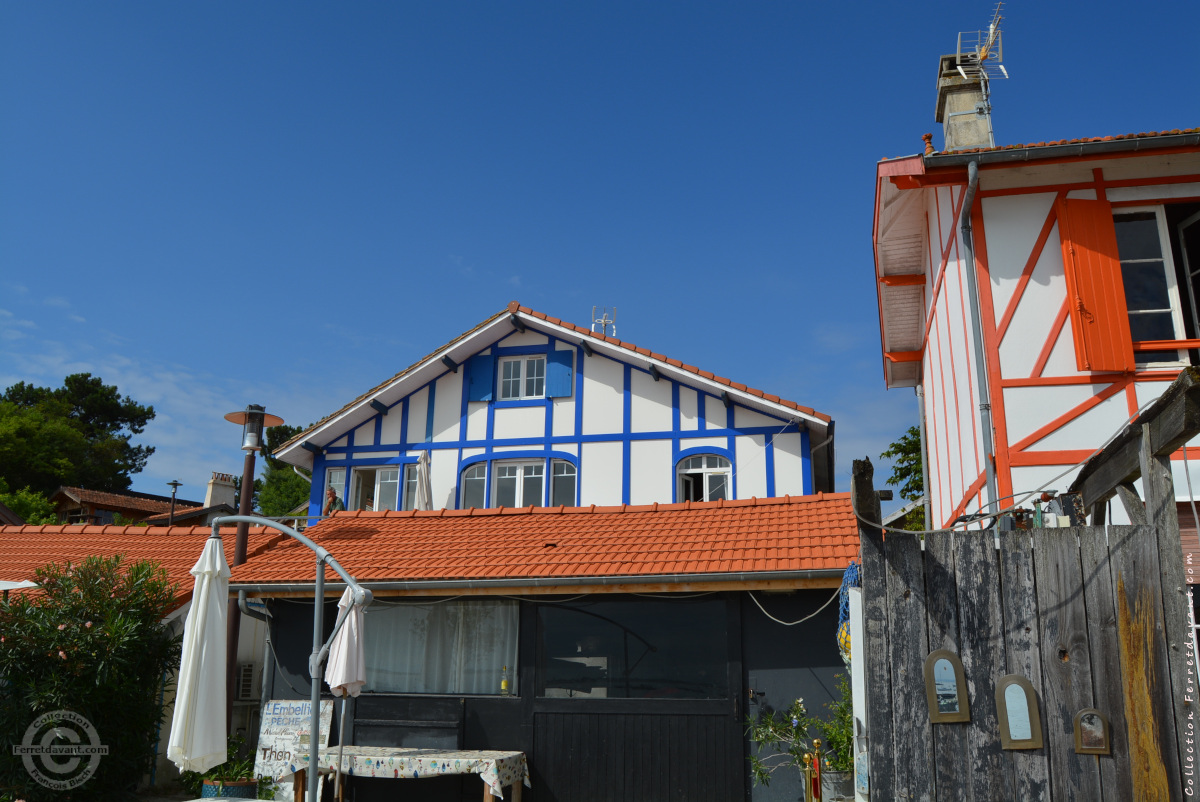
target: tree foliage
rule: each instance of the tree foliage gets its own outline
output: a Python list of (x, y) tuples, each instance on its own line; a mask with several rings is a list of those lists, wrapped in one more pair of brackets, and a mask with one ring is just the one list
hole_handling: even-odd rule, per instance
[[(892, 460), (892, 470), (887, 483), (891, 486), (897, 488), (900, 496), (907, 501), (915, 501), (922, 498), (924, 494), (923, 466), (921, 446), (920, 431), (917, 426), (911, 426), (879, 456), (884, 459)], [(911, 530), (925, 530), (924, 509), (911, 510), (906, 519), (904, 528)]]
[(290, 465), (272, 456), (285, 442), (301, 432), (308, 427), (281, 425), (266, 429), (264, 455), (265, 468), (261, 484), (256, 481), (257, 491), (257, 505), (263, 515), (270, 517), (284, 516), (309, 499), (311, 491), (311, 482), (295, 473)]
[(10, 491), (5, 481), (0, 477), (0, 501), (22, 519), (26, 524), (53, 524), (58, 522), (54, 506), (44, 494), (34, 491), (27, 487), (16, 491)]
[(167, 673), (179, 665), (179, 642), (159, 622), (174, 604), (175, 588), (157, 563), (129, 562), (119, 557), (88, 557), (78, 564), (50, 565), (34, 574), (42, 593), (18, 596), (0, 604), (0, 688), (0, 744), (20, 744), (27, 728), (41, 715), (64, 709), (87, 718), (108, 750), (92, 776), (75, 789), (52, 791), (37, 783), (11, 749), (0, 750), (0, 787), (29, 802), (125, 799), (154, 762), (156, 729), (163, 719), (162, 689)]
[(131, 484), (131, 475), (142, 470), (155, 448), (131, 443), (132, 436), (141, 434), (156, 414), (152, 406), (144, 406), (119, 393), (117, 388), (88, 373), (68, 375), (60, 388), (39, 387), (22, 381), (8, 387), (0, 397), (0, 475), (11, 488), (29, 487), (34, 491), (49, 494), (62, 485), (81, 486), (96, 490), (126, 490)]

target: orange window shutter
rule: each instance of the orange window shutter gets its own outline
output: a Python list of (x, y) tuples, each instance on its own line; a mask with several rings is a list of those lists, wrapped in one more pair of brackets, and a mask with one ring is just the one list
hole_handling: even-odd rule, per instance
[(1078, 369), (1090, 371), (1134, 371), (1135, 367), (1129, 323), (1111, 206), (1107, 201), (1060, 198), (1056, 204), (1071, 322)]

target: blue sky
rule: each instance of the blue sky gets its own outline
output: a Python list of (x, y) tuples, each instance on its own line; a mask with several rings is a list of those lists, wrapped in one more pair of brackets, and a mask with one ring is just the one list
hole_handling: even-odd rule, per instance
[[(221, 415), (255, 402), (295, 424), (311, 423), (514, 300), (586, 326), (593, 305), (617, 306), (619, 337), (831, 414), (837, 422), (838, 489), (848, 489), (850, 459), (878, 453), (917, 418), (913, 394), (883, 389), (870, 236), (875, 161), (917, 152), (933, 123), (937, 57), (953, 50), (958, 32), (986, 26), (991, 3), (605, 2), (443, 2), (383, 3), (4, 3), (0, 16), (0, 388), (19, 380), (57, 386), (68, 372), (90, 371), (159, 412), (139, 441), (158, 448), (133, 489), (161, 493), (178, 477), (181, 498), (201, 499), (210, 471), (240, 472), (239, 431)], [(994, 124), (1001, 145), (1197, 126), (1194, 37), (1200, 26), (1200, 3), (1174, 3), (1131, 14), (1129, 4), (1038, 2), (1006, 6), (1004, 54), (1012, 79), (993, 84)]]

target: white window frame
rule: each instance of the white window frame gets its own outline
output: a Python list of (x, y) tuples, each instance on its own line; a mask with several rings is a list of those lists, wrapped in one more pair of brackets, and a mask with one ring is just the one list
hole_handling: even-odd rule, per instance
[[(545, 506), (546, 478), (546, 460), (527, 460), (495, 461), (491, 470), (491, 497), (489, 501), (490, 506), (497, 507), (501, 506), (499, 499), (499, 485), (501, 480), (512, 478), (516, 480), (515, 503), (505, 506), (511, 508), (530, 507), (528, 506), (541, 507)], [(540, 479), (538, 497), (533, 500), (525, 498), (525, 485), (528, 475), (536, 475)], [(511, 477), (503, 475), (509, 471), (515, 471), (515, 476)]]
[(414, 510), (416, 501), (418, 476), (416, 463), (406, 463), (403, 467), (400, 489), (401, 498), (399, 508), (405, 511)]
[[(459, 509), (468, 509), (466, 498), (468, 481), (479, 482), (483, 489), (480, 509), (487, 508), (488, 502), (487, 462), (478, 462), (464, 468), (460, 474)], [(476, 472), (481, 470), (482, 476), (468, 478), (468, 474)]]
[[(547, 375), (547, 354), (535, 354), (499, 358), (497, 366), (497, 399), (501, 401), (528, 400), (545, 398)], [(510, 373), (507, 377), (506, 370)]]
[[(701, 473), (703, 485), (701, 489), (702, 501), (717, 500), (711, 497), (713, 492), (713, 477), (719, 476), (723, 477), (725, 494), (719, 498), (732, 499), (732, 465), (729, 459), (718, 454), (694, 454), (679, 461), (676, 471), (677, 501), (687, 500), (690, 495), (684, 491), (696, 480), (692, 477)], [(700, 466), (687, 467), (695, 460), (700, 460)], [(714, 461), (715, 465), (709, 465), (710, 460)]]
[(579, 486), (578, 481), (578, 467), (568, 460), (562, 459), (550, 459), (550, 488), (547, 502), (553, 506), (559, 506), (555, 503), (556, 493), (556, 486), (560, 479), (570, 477), (572, 485), (570, 503), (563, 506), (575, 507)]
[(331, 467), (326, 469), (326, 477), (325, 490), (322, 492), (320, 505), (323, 510), (326, 503), (328, 489), (333, 488), (335, 492), (336, 497), (345, 504), (345, 491), (346, 467)]
[[(401, 505), (401, 495), (400, 470), (401, 466), (397, 465), (359, 466), (352, 469), (350, 491), (351, 498), (354, 503), (353, 509), (371, 510), (388, 509), (399, 509)], [(364, 490), (361, 485), (362, 477), (369, 472), (373, 474), (370, 486), (370, 498), (372, 503), (368, 506), (362, 506), (362, 497)], [(396, 496), (391, 506), (380, 507), (386, 484), (394, 485)], [(347, 505), (347, 509), (351, 509), (351, 505)]]
[[(1154, 213), (1159, 237), (1159, 246), (1163, 266), (1166, 276), (1167, 288), (1175, 339), (1181, 340), (1186, 338), (1186, 328), (1183, 315), (1183, 307), (1178, 285), (1176, 269), (1164, 204), (1123, 207), (1113, 208), (1114, 228), (1119, 216), (1142, 213)], [(1186, 364), (1187, 358), (1186, 351), (1135, 352), (1135, 359), (1138, 368), (1154, 369), (1180, 367)], [(1169, 358), (1172, 353), (1176, 354), (1174, 360)], [(1121, 261), (1123, 272), (1125, 261)]]

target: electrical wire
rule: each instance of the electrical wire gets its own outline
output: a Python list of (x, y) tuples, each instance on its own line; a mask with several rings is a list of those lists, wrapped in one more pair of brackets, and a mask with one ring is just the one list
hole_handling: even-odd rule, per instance
[(839, 598), (841, 593), (840, 585), (834, 592), (832, 596), (819, 608), (809, 615), (796, 621), (788, 622), (782, 620), (770, 614), (757, 599), (752, 591), (748, 591), (747, 594), (755, 603), (766, 617), (775, 622), (785, 626), (794, 626), (805, 622), (816, 616), (831, 604), (834, 600)]

